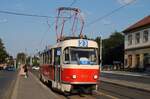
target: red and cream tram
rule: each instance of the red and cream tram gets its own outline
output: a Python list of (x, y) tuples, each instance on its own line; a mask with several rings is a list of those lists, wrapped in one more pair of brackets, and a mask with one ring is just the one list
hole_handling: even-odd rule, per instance
[(63, 92), (65, 92), (82, 91), (91, 92), (92, 90), (96, 90), (97, 88), (99, 76), (100, 71), (98, 61), (98, 46), (96, 42), (92, 40), (82, 39), (69, 39), (57, 43), (56, 45), (48, 47), (48, 48), (43, 51), (40, 55), (40, 78), (44, 81), (49, 82), (52, 86), (52, 88), (57, 89)]

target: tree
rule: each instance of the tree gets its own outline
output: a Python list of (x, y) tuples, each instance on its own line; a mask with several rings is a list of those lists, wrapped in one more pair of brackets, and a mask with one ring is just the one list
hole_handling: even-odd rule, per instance
[[(123, 63), (124, 61), (124, 37), (120, 32), (115, 31), (115, 32), (111, 34), (113, 35), (108, 36), (110, 37), (103, 40), (102, 41), (102, 49), (103, 47), (102, 54), (102, 58), (103, 64), (113, 64), (113, 61), (119, 61)], [(95, 40), (97, 41), (98, 45), (100, 45), (100, 37), (97, 37)]]
[(18, 53), (17, 56), (17, 63), (20, 64), (25, 64), (26, 62), (26, 57), (25, 53), (21, 52), (22, 53)]
[(1, 38), (0, 39), (0, 65), (2, 63), (6, 63), (7, 62), (8, 54), (5, 49), (4, 45)]
[(8, 59), (7, 64), (10, 66), (14, 65), (14, 61), (13, 56), (9, 56)]
[(33, 66), (39, 66), (39, 58), (36, 56), (35, 55), (32, 59)]
[[(98, 46), (98, 61), (99, 59), (100, 60), (100, 46), (101, 41), (101, 37), (96, 37), (95, 41), (97, 42)], [(100, 63), (101, 62), (99, 60), (99, 63), (100, 65)]]
[(26, 58), (26, 63), (29, 67), (31, 59), (33, 57), (29, 56), (27, 57)]

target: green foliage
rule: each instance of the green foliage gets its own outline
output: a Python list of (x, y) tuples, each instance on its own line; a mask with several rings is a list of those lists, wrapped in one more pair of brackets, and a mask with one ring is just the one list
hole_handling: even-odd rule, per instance
[(121, 33), (117, 32), (115, 32), (111, 35), (110, 36), (110, 37), (106, 39), (103, 40), (104, 46), (104, 48), (111, 48), (111, 49), (116, 47), (117, 46), (122, 44), (123, 42), (124, 44), (124, 37)]
[(26, 62), (26, 57), (25, 53), (21, 52), (22, 53), (18, 53), (17, 56), (17, 63), (20, 64), (25, 64)]
[(100, 48), (100, 43), (101, 37), (96, 37), (95, 41), (98, 43), (98, 48)]
[[(110, 38), (103, 39), (102, 42), (102, 49), (103, 47), (102, 54), (102, 58), (103, 64), (113, 64), (113, 61), (121, 61), (123, 64), (124, 58), (124, 36), (119, 32), (113, 32), (115, 33), (111, 33), (113, 34), (108, 37)], [(95, 40), (97, 41), (98, 45), (101, 45), (99, 44), (100, 42), (100, 37), (97, 37)]]
[(8, 59), (7, 64), (13, 66), (11, 65), (15, 65), (14, 64), (13, 56), (9, 56)]
[(26, 59), (26, 64), (29, 66), (30, 65), (30, 61), (32, 57), (30, 56), (29, 55)]
[(0, 65), (2, 63), (6, 63), (7, 62), (8, 54), (5, 49), (4, 45), (1, 38), (0, 40)]
[(35, 56), (32, 58), (33, 67), (34, 66), (39, 66), (39, 58)]

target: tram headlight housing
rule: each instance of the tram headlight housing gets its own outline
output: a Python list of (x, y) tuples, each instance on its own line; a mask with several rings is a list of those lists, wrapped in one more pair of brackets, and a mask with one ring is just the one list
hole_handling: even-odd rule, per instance
[(99, 77), (96, 75), (94, 75), (94, 79), (97, 79)]
[(78, 77), (76, 75), (72, 75), (72, 78), (75, 79)]

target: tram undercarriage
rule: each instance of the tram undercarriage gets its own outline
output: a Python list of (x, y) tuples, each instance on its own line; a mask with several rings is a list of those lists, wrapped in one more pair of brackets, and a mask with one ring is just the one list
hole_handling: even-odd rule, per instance
[(50, 81), (51, 84), (53, 89), (66, 93), (79, 93), (92, 94), (93, 91), (96, 90), (97, 90), (97, 84), (68, 84), (56, 82), (52, 81), (53, 82)]

